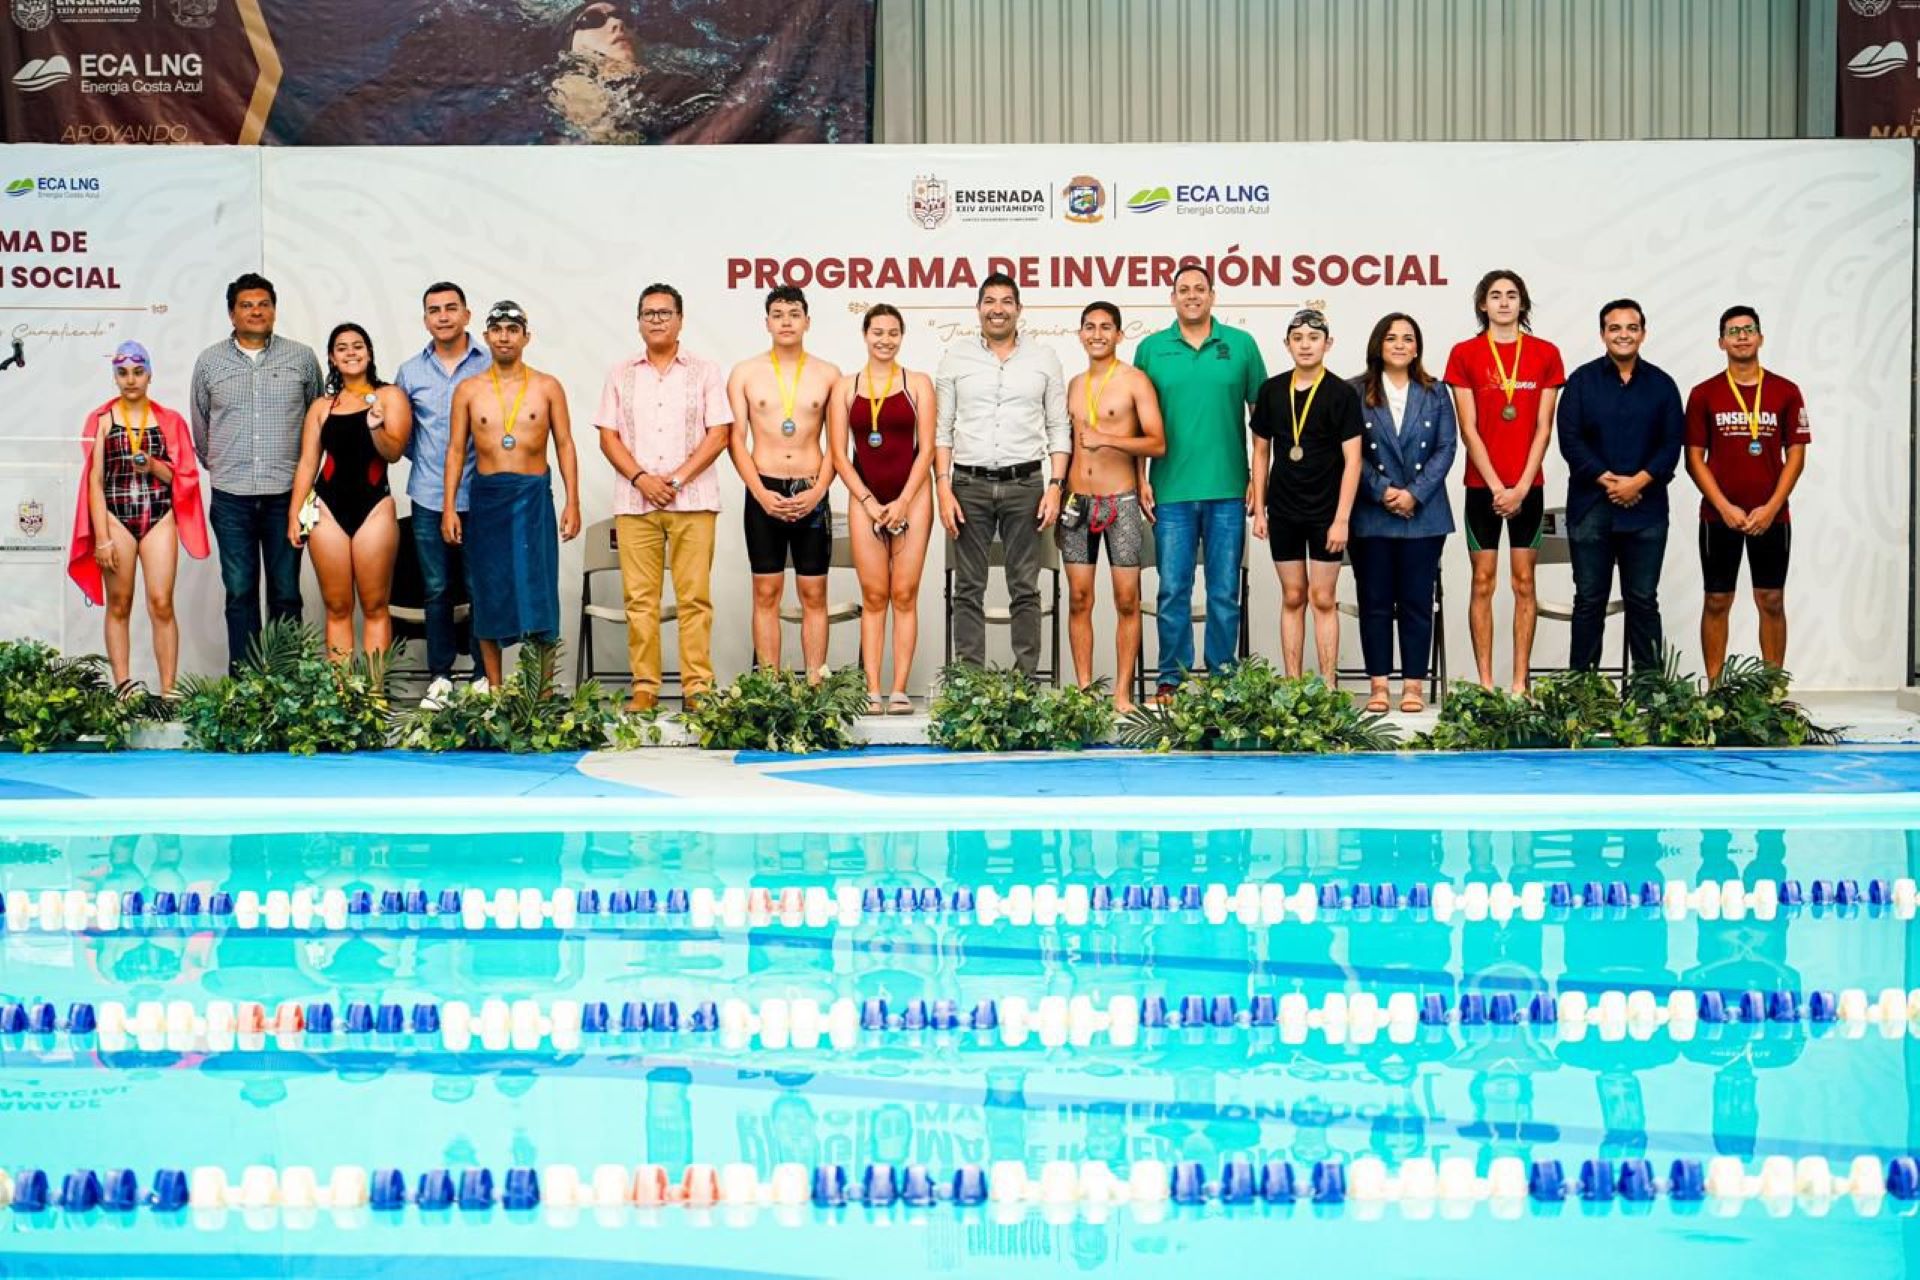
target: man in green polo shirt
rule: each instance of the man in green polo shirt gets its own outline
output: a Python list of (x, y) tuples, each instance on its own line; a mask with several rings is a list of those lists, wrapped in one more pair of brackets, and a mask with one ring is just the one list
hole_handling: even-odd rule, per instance
[(1152, 462), (1148, 483), (1141, 488), (1142, 508), (1153, 522), (1158, 581), (1157, 613), (1159, 692), (1166, 695), (1193, 664), (1192, 590), (1197, 560), (1205, 554), (1206, 607), (1203, 651), (1207, 669), (1222, 670), (1237, 659), (1241, 619), (1238, 587), (1245, 542), (1248, 487), (1247, 414), (1268, 374), (1252, 335), (1212, 319), (1215, 293), (1210, 273), (1198, 263), (1186, 263), (1174, 276), (1175, 324), (1140, 339), (1132, 363), (1149, 377), (1159, 396), (1167, 437), (1166, 455)]

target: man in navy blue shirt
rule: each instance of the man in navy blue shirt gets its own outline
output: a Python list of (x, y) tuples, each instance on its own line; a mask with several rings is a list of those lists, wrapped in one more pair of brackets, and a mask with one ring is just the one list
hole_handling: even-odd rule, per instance
[(1618, 566), (1629, 650), (1634, 668), (1659, 667), (1662, 657), (1662, 632), (1657, 593), (1668, 533), (1668, 487), (1681, 457), (1685, 429), (1683, 407), (1676, 383), (1662, 370), (1638, 358), (1646, 327), (1643, 309), (1632, 299), (1619, 299), (1601, 307), (1600, 326), (1606, 354), (1576, 369), (1568, 378), (1558, 406), (1558, 441), (1570, 472), (1566, 510), (1575, 593), (1571, 626), (1570, 665), (1578, 670), (1598, 668), (1614, 571)]

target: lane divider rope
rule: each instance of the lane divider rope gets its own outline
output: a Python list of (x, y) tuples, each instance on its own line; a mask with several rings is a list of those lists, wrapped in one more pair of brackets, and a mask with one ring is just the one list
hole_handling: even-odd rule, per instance
[(1157, 1042), (1167, 1033), (1270, 1034), (1285, 1044), (1320, 1036), (1333, 1043), (1409, 1042), (1438, 1033), (1495, 1035), (1518, 1026), (1562, 1041), (1648, 1039), (1659, 1033), (1686, 1042), (1701, 1034), (1830, 1034), (1859, 1039), (1873, 1025), (1888, 1039), (1920, 1033), (1920, 991), (1888, 987), (1874, 999), (1861, 987), (1834, 991), (1673, 989), (1664, 1001), (1648, 990), (1538, 992), (1524, 1002), (1513, 992), (1462, 992), (1451, 1003), (1440, 993), (1326, 993), (1316, 1006), (1304, 994), (1254, 995), (1244, 1007), (1235, 995), (1112, 996), (1102, 1006), (1087, 996), (1009, 997), (978, 1002), (966, 1013), (956, 1000), (814, 999), (699, 1000), (683, 1021), (678, 1001), (485, 1000), (477, 1010), (464, 1001), (383, 1002), (311, 1003), (206, 1002), (73, 1003), (63, 1017), (51, 1002), (0, 1004), (0, 1033), (16, 1051), (63, 1036), (74, 1051), (213, 1052), (261, 1049), (269, 1035), (283, 1048), (418, 1049), (426, 1042), (448, 1052), (576, 1052), (593, 1047), (627, 1048), (633, 1035), (714, 1036), (721, 1048), (851, 1050), (875, 1041), (932, 1034), (1017, 1048), (1035, 1040), (1043, 1048), (1091, 1045), (1096, 1037), (1119, 1048)]
[(843, 1165), (779, 1163), (764, 1177), (754, 1163), (690, 1164), (677, 1172), (660, 1165), (601, 1164), (586, 1173), (569, 1164), (510, 1168), (499, 1178), (488, 1168), (430, 1168), (412, 1180), (400, 1169), (337, 1165), (323, 1182), (310, 1166), (247, 1165), (235, 1181), (219, 1166), (159, 1169), (144, 1192), (133, 1169), (79, 1169), (65, 1175), (56, 1191), (44, 1169), (0, 1172), (0, 1205), (20, 1214), (175, 1213), (191, 1209), (205, 1226), (221, 1226), (225, 1211), (445, 1212), (614, 1210), (801, 1209), (986, 1206), (1017, 1221), (1033, 1208), (1096, 1219), (1116, 1205), (1153, 1218), (1185, 1204), (1349, 1206), (1361, 1217), (1395, 1202), (1407, 1217), (1464, 1217), (1484, 1203), (1502, 1218), (1566, 1204), (1645, 1206), (1664, 1200), (1682, 1213), (1710, 1205), (1730, 1217), (1755, 1199), (1779, 1217), (1798, 1207), (1817, 1215), (1845, 1196), (1862, 1216), (1876, 1216), (1889, 1196), (1910, 1213), (1920, 1199), (1920, 1162), (1910, 1155), (1881, 1158), (1862, 1154), (1837, 1173), (1825, 1157), (1767, 1157), (1751, 1172), (1737, 1156), (1673, 1159), (1662, 1178), (1650, 1159), (1585, 1159), (1571, 1175), (1559, 1159), (1494, 1158), (1482, 1176), (1472, 1157), (1409, 1158), (1392, 1170), (1379, 1157), (1319, 1161), (1303, 1172), (1288, 1161), (1227, 1157), (1214, 1178), (1199, 1161), (1138, 1160), (1120, 1171), (1101, 1161), (1050, 1161), (1033, 1170), (1019, 1160), (960, 1166), (945, 1177), (922, 1165), (868, 1164), (854, 1181)]
[(1171, 886), (1069, 883), (952, 889), (845, 885), (769, 888), (555, 888), (404, 890), (215, 890), (8, 890), (0, 900), (0, 915), (9, 931), (106, 932), (143, 927), (278, 931), (457, 923), (467, 930), (616, 928), (654, 922), (712, 928), (857, 926), (869, 918), (949, 919), (957, 923), (1080, 926), (1121, 913), (1251, 927), (1321, 919), (1530, 922), (1594, 919), (1688, 918), (1773, 921), (1783, 914), (1915, 918), (1920, 892), (1913, 878), (1840, 880), (1684, 881), (1560, 881), (1432, 883), (1301, 882), (1291, 892), (1278, 882)]

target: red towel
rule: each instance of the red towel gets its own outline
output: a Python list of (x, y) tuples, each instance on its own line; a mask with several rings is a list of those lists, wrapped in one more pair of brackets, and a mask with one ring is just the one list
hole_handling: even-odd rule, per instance
[[(179, 540), (190, 557), (205, 559), (210, 553), (210, 543), (201, 493), (200, 475), (189, 428), (179, 414), (155, 402), (151, 405), (173, 468), (173, 511)], [(69, 554), (69, 575), (92, 604), (104, 604), (104, 585), (101, 571), (95, 559), (89, 500), (89, 487), (94, 449), (101, 425), (108, 421), (110, 410), (119, 401), (116, 396), (89, 414), (82, 430), (83, 465)]]

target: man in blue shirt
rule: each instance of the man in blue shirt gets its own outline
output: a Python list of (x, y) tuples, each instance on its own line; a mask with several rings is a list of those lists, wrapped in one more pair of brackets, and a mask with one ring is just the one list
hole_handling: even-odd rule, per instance
[[(465, 568), (460, 547), (443, 541), (440, 520), (446, 506), (444, 471), (449, 441), (450, 408), (455, 389), (464, 380), (487, 371), (492, 359), (484, 347), (473, 342), (467, 330), (471, 315), (462, 288), (447, 281), (429, 286), (423, 298), (424, 323), (433, 341), (399, 368), (396, 383), (412, 402), (414, 427), (406, 455), (412, 464), (406, 489), (412, 502), (411, 531), (422, 579), (430, 682), (428, 699), (445, 698), (456, 655), (454, 582), (464, 580)], [(453, 496), (454, 511), (466, 512), (475, 461), (470, 446), (458, 490)], [(482, 670), (477, 643), (472, 648), (473, 672)]]
[(1632, 299), (1619, 299), (1601, 307), (1600, 326), (1606, 354), (1576, 369), (1568, 379), (1558, 407), (1558, 441), (1570, 473), (1566, 513), (1575, 588), (1569, 665), (1580, 670), (1599, 666), (1606, 613), (1615, 567), (1619, 569), (1629, 652), (1635, 669), (1660, 666), (1663, 634), (1656, 595), (1668, 533), (1668, 487), (1678, 465), (1684, 441), (1684, 412), (1676, 383), (1662, 370), (1638, 358), (1646, 327), (1642, 308)]

